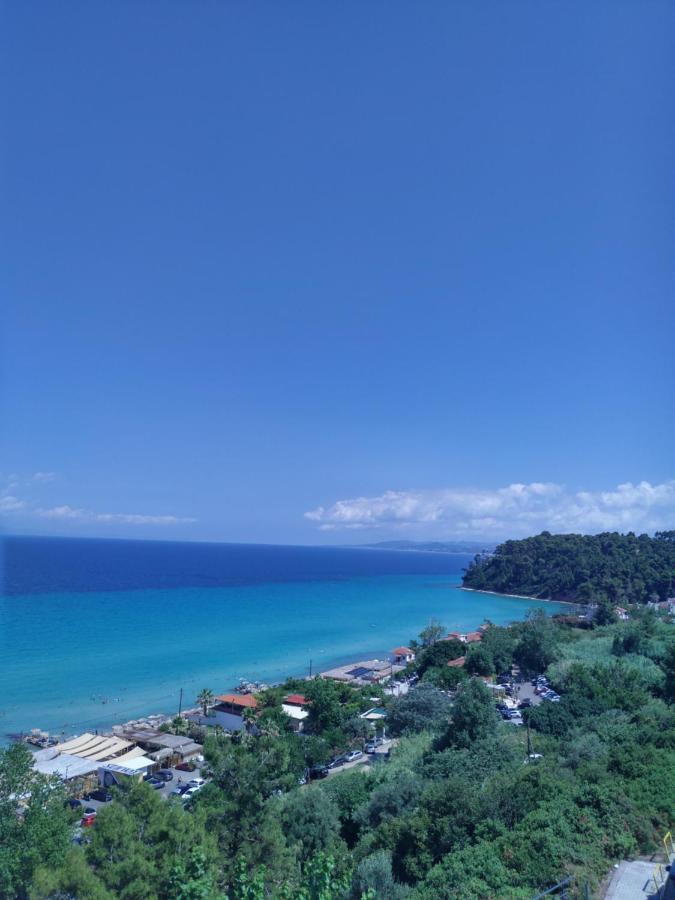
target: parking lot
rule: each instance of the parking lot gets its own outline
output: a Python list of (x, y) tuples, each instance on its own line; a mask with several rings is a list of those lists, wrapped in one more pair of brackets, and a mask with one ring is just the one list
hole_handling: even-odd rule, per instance
[[(191, 772), (182, 771), (175, 768), (168, 767), (163, 771), (170, 771), (173, 775), (173, 779), (163, 784), (161, 788), (156, 789), (157, 793), (163, 797), (168, 798), (171, 791), (176, 787), (181, 785), (185, 785), (194, 778), (201, 778), (201, 770), (198, 768)], [(93, 799), (89, 800), (81, 799), (82, 806), (79, 812), (83, 815), (85, 809), (93, 809), (97, 811), (108, 804), (100, 800)]]
[(376, 748), (375, 753), (369, 754), (364, 752), (362, 756), (355, 760), (347, 762), (329, 769), (328, 778), (338, 773), (346, 771), (357, 766), (366, 765), (377, 764), (385, 759), (390, 749), (397, 744), (396, 739), (385, 739), (383, 743)]

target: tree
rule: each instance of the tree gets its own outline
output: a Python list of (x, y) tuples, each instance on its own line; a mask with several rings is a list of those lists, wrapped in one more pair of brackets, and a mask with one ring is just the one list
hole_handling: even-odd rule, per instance
[(419, 634), (420, 642), (423, 648), (429, 647), (441, 640), (446, 633), (447, 629), (440, 622), (440, 621), (434, 618), (429, 623)]
[(401, 900), (408, 895), (409, 890), (395, 881), (392, 872), (392, 865), (391, 854), (384, 850), (380, 850), (367, 857), (360, 862), (353, 876), (351, 896), (356, 900), (360, 900), (370, 892), (372, 896), (378, 900)]
[(465, 667), (466, 671), (472, 674), (485, 676), (490, 675), (494, 672), (495, 665), (490, 651), (485, 647), (480, 644), (475, 644), (470, 646), (466, 654)]
[(438, 745), (439, 750), (449, 746), (469, 748), (476, 742), (485, 738), (495, 733), (498, 722), (493, 700), (489, 690), (479, 678), (472, 678), (465, 682), (458, 691), (452, 711), (451, 723)]
[(421, 677), (428, 669), (438, 667), (445, 667), (448, 661), (464, 655), (466, 648), (464, 644), (456, 638), (445, 640), (439, 640), (420, 652), (416, 661), (416, 670)]
[(340, 686), (330, 679), (324, 679), (317, 677), (308, 683), (305, 689), (305, 695), (309, 702), (308, 709), (308, 721), (312, 729), (318, 733), (332, 727), (338, 727), (342, 724), (343, 716), (340, 698)]
[(40, 866), (35, 872), (30, 893), (30, 900), (53, 900), (53, 898), (66, 898), (75, 897), (79, 900), (114, 900), (116, 895), (107, 889), (87, 864), (83, 851), (79, 848), (72, 847), (58, 866)]
[(303, 864), (319, 851), (328, 850), (335, 844), (339, 831), (339, 819), (336, 804), (322, 791), (313, 787), (306, 790), (293, 792), (286, 798), (281, 811), (281, 817), (286, 838), (290, 845), (298, 847), (298, 857)]
[(604, 597), (599, 600), (594, 620), (596, 625), (601, 626), (613, 624), (617, 621), (617, 616), (614, 610), (614, 604), (608, 597)]
[(215, 698), (213, 691), (207, 688), (203, 688), (196, 699), (202, 710), (204, 718), (208, 715), (208, 708), (213, 705)]
[(557, 647), (555, 626), (540, 609), (530, 614), (527, 620), (521, 628), (521, 635), (514, 651), (514, 658), (524, 672), (533, 673), (542, 672), (556, 659)]
[(423, 789), (423, 781), (419, 776), (405, 773), (393, 780), (385, 782), (374, 790), (367, 803), (358, 810), (358, 816), (360, 821), (372, 828), (378, 827), (382, 821), (394, 819), (414, 808), (417, 804)]
[(422, 682), (406, 694), (394, 700), (388, 718), (389, 731), (395, 735), (419, 732), (427, 729), (434, 730), (447, 722), (450, 712), (450, 699), (432, 684)]
[(488, 623), (488, 627), (484, 629), (481, 645), (491, 654), (494, 664), (494, 671), (498, 673), (510, 673), (516, 641), (512, 628), (496, 626)]
[(167, 900), (211, 900), (215, 892), (215, 884), (208, 863), (206, 855), (199, 846), (189, 850), (188, 855), (176, 858), (169, 877), (168, 890), (166, 896)]
[(5, 749), (0, 749), (0, 889), (5, 897), (26, 897), (34, 871), (40, 866), (57, 867), (70, 847), (71, 831), (70, 816), (64, 807), (65, 793), (58, 779), (40, 775), (33, 767), (33, 757), (25, 744), (15, 744)]

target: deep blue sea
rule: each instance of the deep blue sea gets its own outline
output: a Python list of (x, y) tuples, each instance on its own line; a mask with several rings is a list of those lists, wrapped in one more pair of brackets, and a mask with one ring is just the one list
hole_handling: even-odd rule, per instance
[(451, 630), (471, 630), (487, 618), (500, 625), (523, 617), (531, 607), (555, 613), (557, 604), (460, 591), (461, 573), (471, 558), (464, 555), (338, 547), (313, 547), (18, 537), (3, 539), (3, 591), (0, 597), (0, 741), (37, 726), (58, 734), (108, 726), (154, 712), (173, 713), (178, 707), (180, 688), (184, 691), (184, 705), (193, 705), (197, 693), (206, 686), (218, 693), (234, 688), (241, 677), (270, 681), (309, 673), (310, 660), (315, 672), (352, 659), (386, 655), (391, 648), (411, 640), (434, 616)]

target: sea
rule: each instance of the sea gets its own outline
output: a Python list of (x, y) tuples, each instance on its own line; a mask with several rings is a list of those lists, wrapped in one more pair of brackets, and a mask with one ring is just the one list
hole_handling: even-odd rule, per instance
[(241, 679), (277, 682), (288, 676), (307, 676), (353, 660), (386, 657), (391, 648), (406, 644), (434, 617), (452, 631), (470, 631), (486, 620), (502, 625), (523, 618), (531, 608), (541, 608), (549, 615), (561, 609), (558, 604), (464, 591), (459, 586), (469, 555), (347, 547), (319, 547), (84, 539), (16, 536), (2, 539), (2, 592), (0, 596), (0, 741), (6, 742), (36, 727), (59, 736), (110, 726), (153, 713), (171, 714), (193, 705), (200, 690), (208, 687), (217, 694), (234, 689)]

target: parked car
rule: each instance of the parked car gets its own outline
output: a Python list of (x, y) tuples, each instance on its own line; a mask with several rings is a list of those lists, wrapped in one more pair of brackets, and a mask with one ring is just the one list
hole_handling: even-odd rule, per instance
[(188, 787), (185, 791), (182, 796), (183, 800), (187, 800), (191, 799), (194, 795), (198, 793), (200, 789), (199, 787)]
[(375, 742), (377, 746), (381, 746), (385, 744), (385, 742), (386, 744), (388, 739), (381, 735), (375, 738)]
[(104, 788), (100, 788), (85, 795), (84, 799), (88, 801), (95, 800), (104, 803), (111, 802), (113, 798), (112, 793)]
[(198, 777), (193, 779), (188, 782), (188, 788), (199, 788), (203, 787), (206, 783), (205, 779), (201, 778), (202, 777)]
[(543, 754), (539, 753), (531, 753), (527, 756), (529, 760), (538, 760), (542, 758), (543, 758)]
[(363, 751), (359, 750), (353, 750), (346, 754), (346, 761), (351, 762), (363, 757)]
[(88, 806), (84, 809), (83, 815), (86, 816), (92, 815), (96, 816), (97, 815), (97, 811), (94, 807)]
[(196, 763), (193, 761), (185, 761), (180, 763), (175, 766), (176, 769), (182, 771), (193, 771), (196, 767)]
[(163, 769), (155, 772), (155, 777), (159, 778), (165, 782), (169, 782), (174, 779), (174, 775), (172, 771), (167, 769)]
[(75, 798), (69, 798), (64, 802), (64, 806), (65, 806), (71, 809), (76, 809), (81, 808), (82, 804), (80, 800)]
[(373, 741), (369, 741), (371, 742), (366, 743), (364, 749), (367, 754), (374, 754), (377, 749), (377, 744)]
[(322, 779), (328, 776), (329, 772), (329, 767), (325, 765), (315, 765), (310, 770), (310, 779)]
[(80, 823), (83, 828), (91, 827), (95, 824), (96, 816), (95, 814), (91, 814), (83, 816)]
[(185, 793), (188, 789), (187, 785), (182, 785), (174, 788), (169, 792), (169, 796), (180, 797)]
[(152, 788), (157, 790), (162, 789), (165, 783), (162, 779), (151, 776), (146, 775), (143, 780)]
[(518, 705), (520, 709), (529, 708), (533, 706), (533, 702), (532, 702), (531, 698), (527, 697), (520, 701)]
[(331, 769), (336, 768), (342, 765), (347, 761), (347, 755), (343, 755), (334, 758), (328, 765), (328, 768)]

